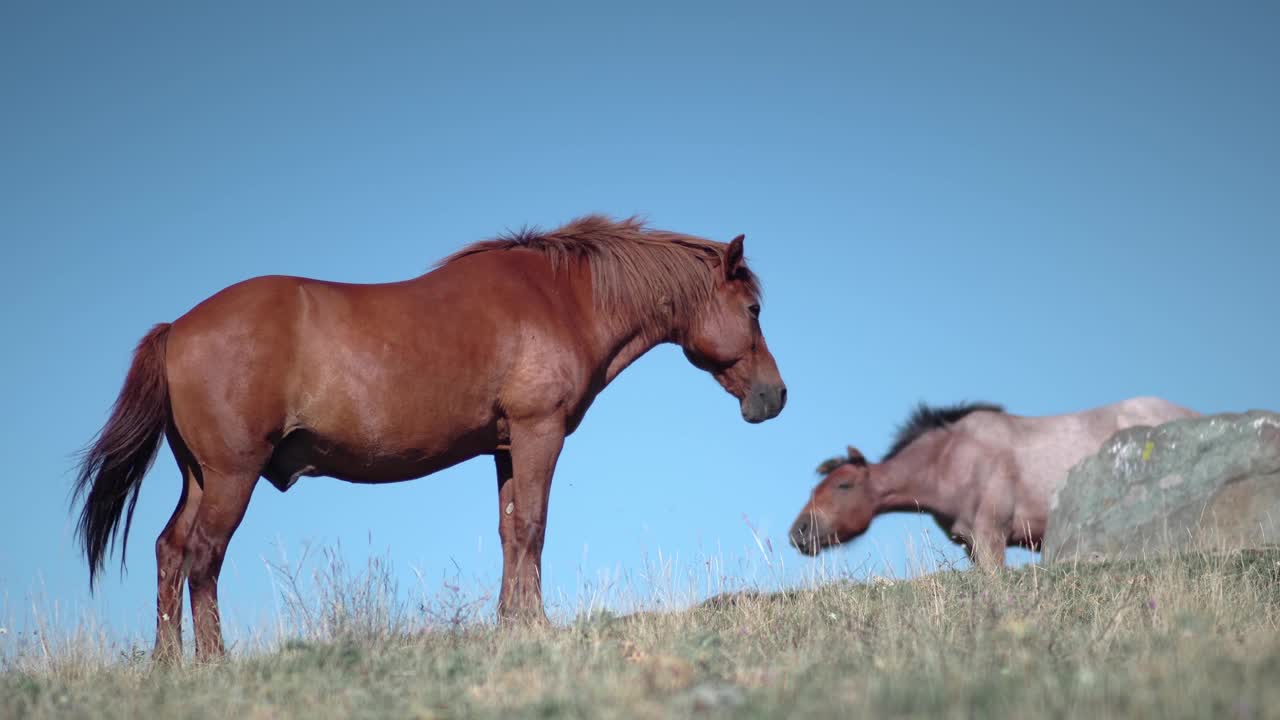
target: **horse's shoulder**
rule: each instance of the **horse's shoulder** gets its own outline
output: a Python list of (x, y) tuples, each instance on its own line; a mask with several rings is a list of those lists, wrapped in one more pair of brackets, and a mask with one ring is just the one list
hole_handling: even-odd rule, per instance
[(1007, 413), (990, 411), (975, 411), (956, 422), (952, 427), (952, 433), (958, 442), (976, 443), (980, 445), (989, 445), (1004, 446), (1015, 432), (1022, 418)]
[(965, 466), (968, 471), (990, 472), (992, 468), (1011, 466), (1015, 461), (1014, 449), (1017, 445), (1017, 434), (1016, 423), (1008, 416), (997, 413), (975, 413), (957, 422), (952, 428), (947, 437), (946, 457), (950, 462)]

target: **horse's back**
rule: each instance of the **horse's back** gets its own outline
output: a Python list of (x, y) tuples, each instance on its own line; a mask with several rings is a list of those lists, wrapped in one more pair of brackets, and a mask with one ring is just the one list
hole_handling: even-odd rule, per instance
[(505, 297), (510, 286), (499, 273), (482, 284), (447, 267), (408, 281), (364, 284), (346, 283), (298, 276), (272, 275), (255, 277), (233, 284), (208, 297), (174, 322), (169, 347), (170, 370), (182, 373), (182, 363), (202, 366), (207, 363), (253, 367), (258, 374), (311, 368), (323, 374), (332, 363), (351, 361), (355, 355), (385, 355), (391, 350), (409, 351), (399, 357), (403, 365), (435, 360), (448, 365), (459, 358), (440, 357), (441, 349), (461, 347), (473, 356), (466, 359), (471, 366), (490, 360), (483, 341), (505, 333), (514, 308), (527, 306)]
[(976, 413), (962, 421), (966, 430), (980, 438), (983, 442), (1012, 453), (1021, 472), (1039, 492), (1046, 493), (1065, 480), (1066, 472), (1081, 460), (1099, 450), (1103, 443), (1118, 431), (1140, 425), (1156, 425), (1198, 415), (1194, 411), (1158, 397), (1142, 396), (1078, 412), (1049, 416), (1022, 416), (992, 413)]
[(1198, 412), (1159, 397), (1151, 396), (1142, 396), (1129, 399), (1104, 407), (1115, 414), (1120, 429), (1142, 425), (1154, 426), (1175, 420), (1199, 416)]
[(983, 436), (997, 435), (1007, 441), (1022, 439), (1023, 443), (1038, 436), (1048, 439), (1065, 438), (1088, 445), (1096, 440), (1099, 444), (1119, 430), (1138, 425), (1157, 425), (1179, 419), (1199, 416), (1197, 412), (1159, 397), (1140, 396), (1081, 411), (1047, 416), (1022, 416), (1005, 413), (974, 413), (961, 421), (965, 429)]

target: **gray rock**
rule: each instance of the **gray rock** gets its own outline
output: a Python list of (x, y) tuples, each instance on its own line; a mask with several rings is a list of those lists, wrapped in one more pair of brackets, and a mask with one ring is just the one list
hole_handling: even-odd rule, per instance
[(1263, 546), (1280, 542), (1280, 414), (1252, 410), (1243, 414), (1222, 414), (1175, 421), (1156, 427), (1134, 427), (1116, 433), (1097, 453), (1076, 465), (1050, 502), (1050, 518), (1043, 541), (1043, 561), (1050, 562), (1147, 556), (1204, 547), (1219, 549)]

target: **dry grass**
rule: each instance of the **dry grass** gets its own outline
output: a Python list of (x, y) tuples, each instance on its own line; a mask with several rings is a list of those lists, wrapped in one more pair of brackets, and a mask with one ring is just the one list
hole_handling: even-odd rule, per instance
[(281, 583), (290, 621), (287, 638), (221, 665), (154, 671), (141, 656), (108, 657), (93, 630), (66, 639), (59, 645), (11, 650), (0, 678), (0, 717), (501, 717), (839, 716), (1018, 717), (1275, 717), (1280, 713), (1280, 549), (1219, 554), (1195, 553), (1174, 559), (1050, 568), (1029, 567), (998, 573), (946, 571), (909, 581), (836, 582), (784, 594), (724, 594), (692, 610), (619, 615), (596, 611), (553, 630), (499, 630), (475, 615), (480, 603), (453, 597), (427, 608), (399, 606), (384, 565), (375, 564), (354, 578), (334, 561), (319, 588), (305, 593), (287, 571)]

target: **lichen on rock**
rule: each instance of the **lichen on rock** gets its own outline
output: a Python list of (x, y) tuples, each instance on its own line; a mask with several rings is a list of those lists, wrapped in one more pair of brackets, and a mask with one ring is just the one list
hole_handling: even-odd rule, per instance
[(1045, 562), (1107, 557), (1130, 557), (1184, 550), (1202, 543), (1221, 548), (1254, 547), (1280, 543), (1280, 414), (1257, 410), (1239, 414), (1224, 414), (1179, 420), (1155, 427), (1132, 427), (1114, 434), (1097, 453), (1076, 465), (1051, 500), (1049, 522), (1042, 547)]

